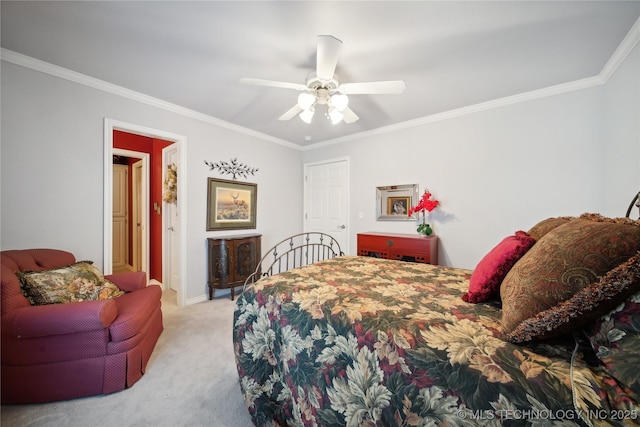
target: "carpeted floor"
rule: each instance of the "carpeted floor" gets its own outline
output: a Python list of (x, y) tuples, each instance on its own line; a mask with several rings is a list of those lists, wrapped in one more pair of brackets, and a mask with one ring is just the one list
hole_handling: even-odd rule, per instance
[(165, 291), (163, 298), (164, 331), (161, 335), (147, 367), (145, 375), (132, 388), (112, 394), (44, 404), (26, 405), (7, 405), (1, 407), (0, 420), (2, 427), (128, 427), (139, 426), (176, 427), (180, 426), (197, 427), (248, 427), (253, 426), (239, 388), (232, 343), (232, 326), (234, 303), (228, 296), (181, 308), (176, 305), (176, 294), (171, 291)]

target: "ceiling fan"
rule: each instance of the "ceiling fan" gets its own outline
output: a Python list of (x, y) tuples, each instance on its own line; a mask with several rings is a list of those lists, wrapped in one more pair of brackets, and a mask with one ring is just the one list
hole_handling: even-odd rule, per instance
[(342, 41), (330, 35), (319, 35), (317, 39), (317, 56), (316, 71), (311, 73), (307, 78), (305, 84), (300, 84), (254, 78), (241, 78), (241, 82), (254, 85), (289, 89), (293, 89), (301, 92), (295, 105), (279, 117), (279, 120), (289, 120), (297, 115), (306, 123), (310, 124), (317, 107), (326, 106), (326, 116), (335, 124), (340, 122), (353, 123), (360, 118), (348, 106), (348, 95), (369, 94), (401, 94), (405, 89), (405, 83), (401, 80), (353, 83), (340, 84), (338, 77), (334, 74), (342, 45)]

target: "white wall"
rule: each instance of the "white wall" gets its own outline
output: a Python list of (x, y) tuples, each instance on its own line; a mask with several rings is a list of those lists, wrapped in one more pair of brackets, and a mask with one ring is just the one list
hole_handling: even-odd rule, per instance
[(542, 219), (553, 216), (578, 215), (584, 212), (597, 212), (610, 216), (623, 216), (627, 205), (637, 188), (640, 177), (639, 127), (638, 47), (608, 84), (439, 121), (350, 142), (320, 147), (304, 152), (304, 163), (345, 156), (351, 158), (351, 252), (356, 253), (356, 234), (370, 230), (415, 234), (416, 223), (375, 221), (375, 186), (418, 183), (421, 194), (426, 186), (443, 205), (431, 215), (435, 231), (440, 238), (440, 264), (473, 269), (481, 257), (504, 237), (520, 229), (526, 230)]
[(415, 233), (415, 223), (375, 221), (375, 186), (418, 183), (421, 191), (427, 186), (443, 204), (433, 216), (434, 229), (441, 239), (440, 258), (442, 264), (472, 269), (482, 256), (505, 236), (551, 216), (598, 212), (611, 216), (621, 216), (640, 183), (640, 106), (639, 55), (637, 47), (606, 85), (489, 110), (307, 151), (299, 151), (9, 63), (2, 61), (1, 80), (1, 207), (0, 248), (58, 247), (71, 251), (80, 259), (91, 259), (101, 266), (102, 256), (103, 121), (105, 117), (186, 136), (187, 140), (188, 185), (187, 228), (187, 301), (196, 301), (206, 294), (206, 237), (224, 234), (205, 231), (206, 199), (206, 177), (219, 175), (209, 171), (203, 162), (236, 158), (261, 170), (249, 181), (258, 183), (258, 231), (263, 234), (263, 250), (285, 236), (302, 231), (302, 164), (348, 156), (351, 162), (350, 251), (356, 253), (356, 234), (365, 230)]
[[(602, 160), (603, 168), (606, 172), (604, 180), (606, 190), (602, 195), (605, 202), (605, 211), (613, 215), (623, 216), (634, 195), (640, 190), (640, 123), (640, 44), (636, 47), (606, 85), (603, 108), (604, 129), (602, 149)], [(638, 209), (634, 208), (632, 212), (632, 218), (638, 218)]]
[[(302, 231), (302, 205), (290, 201), (302, 199), (301, 154), (299, 150), (255, 138), (188, 117), (25, 68), (3, 61), (1, 73), (2, 109), (1, 146), (1, 249), (48, 247), (65, 249), (75, 254), (78, 259), (89, 259), (102, 266), (103, 250), (103, 125), (104, 117), (185, 136), (188, 168), (187, 175), (187, 282), (186, 301), (200, 300), (206, 293), (206, 237), (255, 231), (263, 234), (263, 249), (267, 248), (285, 236)], [(220, 232), (206, 232), (207, 177), (231, 178), (210, 170), (203, 162), (235, 159), (260, 170), (245, 181), (258, 183), (258, 206), (257, 229)]]

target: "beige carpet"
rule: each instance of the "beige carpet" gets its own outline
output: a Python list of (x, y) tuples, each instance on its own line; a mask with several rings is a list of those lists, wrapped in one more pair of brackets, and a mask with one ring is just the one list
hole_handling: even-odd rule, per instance
[(228, 296), (181, 308), (176, 305), (176, 294), (167, 290), (163, 297), (164, 331), (161, 335), (147, 367), (145, 375), (131, 388), (114, 394), (43, 404), (2, 406), (0, 413), (1, 427), (116, 427), (143, 426), (173, 427), (178, 426), (201, 427), (246, 427), (253, 426), (239, 388), (232, 343), (232, 326), (234, 303)]

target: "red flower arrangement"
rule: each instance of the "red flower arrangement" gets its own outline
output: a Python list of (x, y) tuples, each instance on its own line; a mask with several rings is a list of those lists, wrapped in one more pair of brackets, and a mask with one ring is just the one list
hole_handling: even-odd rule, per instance
[(425, 211), (431, 212), (438, 207), (440, 203), (439, 200), (432, 199), (432, 194), (426, 189), (423, 195), (416, 206), (410, 208), (408, 212), (408, 217), (416, 213), (423, 213), (423, 218), (422, 224), (418, 225), (417, 232), (426, 236), (432, 235), (433, 231), (429, 224), (425, 220), (426, 215)]
[(419, 202), (416, 206), (410, 208), (408, 212), (408, 216), (410, 216), (414, 213), (422, 212), (426, 211), (431, 212), (441, 204), (438, 200), (432, 199), (432, 194), (426, 189)]

